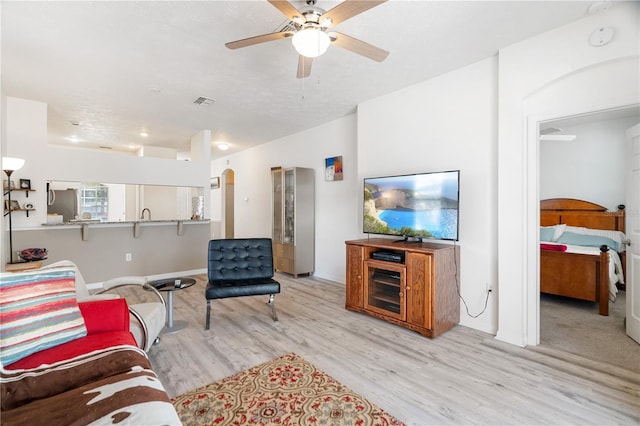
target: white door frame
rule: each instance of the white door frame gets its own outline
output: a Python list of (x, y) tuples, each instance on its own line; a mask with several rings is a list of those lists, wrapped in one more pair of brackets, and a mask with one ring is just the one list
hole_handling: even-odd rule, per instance
[[(628, 160), (626, 176), (627, 182), (627, 197), (633, 197), (631, 208), (627, 213), (627, 218), (626, 225), (632, 225), (626, 227), (626, 235), (632, 242), (630, 247), (627, 251), (626, 262), (626, 334), (640, 344), (640, 273), (638, 257), (640, 253), (638, 246), (640, 243), (640, 239), (637, 234), (638, 230), (638, 214), (639, 204), (638, 194), (640, 182), (638, 182), (639, 176), (634, 176), (634, 172), (640, 165), (640, 159), (636, 156), (639, 148), (637, 145), (640, 134), (640, 124), (637, 124), (626, 131), (626, 135), (627, 139), (626, 143), (628, 151)], [(635, 196), (632, 191), (636, 191)]]
[(526, 320), (527, 345), (540, 345), (540, 290), (539, 269), (540, 261), (539, 238), (539, 212), (540, 192), (539, 188), (540, 166), (540, 154), (539, 127), (541, 123), (577, 116), (594, 114), (617, 109), (622, 109), (637, 106), (637, 102), (630, 104), (604, 104), (597, 108), (593, 106), (585, 110), (567, 110), (562, 113), (528, 115), (526, 119), (527, 150), (526, 193), (526, 240), (527, 252), (525, 263), (526, 291), (525, 292)]

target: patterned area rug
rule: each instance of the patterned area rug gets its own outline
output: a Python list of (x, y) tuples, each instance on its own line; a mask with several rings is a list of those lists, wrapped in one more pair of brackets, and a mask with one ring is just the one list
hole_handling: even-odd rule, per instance
[(290, 353), (232, 376), (172, 399), (183, 425), (363, 425), (402, 425), (404, 424), (344, 386), (294, 353)]

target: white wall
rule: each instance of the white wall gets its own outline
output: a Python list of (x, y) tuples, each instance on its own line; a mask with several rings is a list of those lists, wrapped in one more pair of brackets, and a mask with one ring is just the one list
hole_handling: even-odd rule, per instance
[[(497, 59), (491, 58), (431, 80), (359, 105), (357, 114), (229, 156), (213, 161), (212, 176), (219, 176), (227, 167), (235, 171), (236, 237), (270, 236), (271, 229), (270, 168), (277, 165), (311, 167), (316, 170), (316, 276), (345, 283), (345, 240), (365, 237), (362, 233), (362, 179), (367, 176), (461, 169), (460, 207), (461, 291), (473, 315), (478, 314), (484, 306), (486, 283), (497, 285), (496, 205), (497, 111), (496, 99)], [(460, 323), (495, 334), (497, 322), (497, 309), (493, 295), (484, 314), (474, 320), (462, 310)], [(344, 181), (324, 182), (324, 158), (342, 155), (344, 163)], [(220, 191), (214, 189), (212, 199), (213, 217), (219, 217)]]
[[(235, 194), (235, 237), (271, 237), (271, 167), (306, 167), (315, 169), (315, 214), (316, 218), (315, 237), (315, 276), (345, 283), (345, 250), (344, 241), (358, 236), (358, 224), (357, 201), (361, 196), (357, 189), (356, 136), (356, 118), (354, 114), (308, 130), (276, 140), (242, 152), (217, 159), (212, 162), (211, 176), (221, 176), (224, 169), (234, 170)], [(324, 159), (341, 155), (344, 159), (344, 181), (324, 181)], [(221, 219), (221, 190), (212, 190), (212, 218)]]
[[(497, 58), (493, 57), (376, 99), (362, 103), (358, 108), (358, 205), (354, 213), (358, 220), (355, 232), (361, 230), (362, 182), (363, 177), (460, 169), (460, 291), (468, 305), (471, 315), (479, 315), (484, 305), (487, 284), (497, 285), (497, 225), (495, 213), (496, 199), (497, 120)], [(467, 315), (465, 307), (461, 304), (461, 324), (495, 334), (497, 323), (496, 295), (491, 295), (486, 312), (475, 319)]]
[(108, 221), (121, 221), (126, 220), (126, 185), (120, 184), (107, 184), (108, 188), (108, 201), (109, 205), (108, 214)]
[[(522, 346), (539, 343), (539, 250), (537, 246), (539, 215), (539, 149), (537, 127), (539, 122), (590, 112), (640, 103), (638, 85), (640, 40), (638, 22), (640, 3), (629, 2), (624, 4), (617, 4), (604, 14), (595, 15), (502, 49), (499, 55), (499, 116), (498, 169), (499, 267), (499, 310), (498, 339)], [(615, 29), (615, 36), (610, 44), (594, 48), (588, 44), (589, 33), (608, 25)]]
[(540, 141), (540, 199), (557, 198), (572, 198), (585, 200), (599, 204), (614, 212), (619, 204), (625, 204), (625, 170), (622, 166), (625, 162), (626, 142), (625, 131), (639, 121), (638, 117), (603, 120), (598, 120), (597, 115), (592, 117), (593, 122), (572, 126), (562, 126), (563, 133), (577, 135), (574, 141)]

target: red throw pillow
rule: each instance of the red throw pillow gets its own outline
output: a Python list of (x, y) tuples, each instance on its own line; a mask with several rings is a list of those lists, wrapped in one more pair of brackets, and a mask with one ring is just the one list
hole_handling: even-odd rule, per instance
[(92, 334), (110, 331), (130, 331), (130, 317), (126, 300), (123, 298), (114, 299), (91, 301), (80, 302), (79, 307), (85, 322), (88, 334)]

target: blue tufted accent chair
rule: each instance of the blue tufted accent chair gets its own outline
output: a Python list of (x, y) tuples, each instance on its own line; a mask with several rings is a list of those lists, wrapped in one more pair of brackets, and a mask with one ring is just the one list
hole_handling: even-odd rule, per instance
[(211, 300), (232, 297), (260, 295), (270, 295), (268, 303), (271, 307), (273, 320), (278, 321), (275, 306), (275, 294), (280, 294), (280, 284), (273, 279), (274, 272), (272, 248), (272, 240), (268, 238), (245, 238), (243, 239), (217, 239), (209, 241), (208, 250), (208, 282), (205, 294), (207, 302), (206, 324), (205, 329), (210, 329)]

